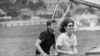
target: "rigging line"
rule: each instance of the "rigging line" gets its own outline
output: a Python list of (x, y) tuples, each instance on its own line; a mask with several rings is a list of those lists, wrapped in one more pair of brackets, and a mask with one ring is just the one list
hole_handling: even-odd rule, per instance
[(69, 5), (66, 10), (65, 12), (57, 24), (57, 29), (58, 29), (65, 18), (64, 18), (70, 9), (71, 5)]
[(57, 1), (54, 11), (52, 16), (52, 20), (53, 20), (57, 9), (59, 4), (59, 0), (57, 0)]

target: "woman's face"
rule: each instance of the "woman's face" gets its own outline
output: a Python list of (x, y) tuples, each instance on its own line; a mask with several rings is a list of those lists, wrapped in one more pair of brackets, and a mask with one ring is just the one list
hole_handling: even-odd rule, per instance
[(67, 26), (68, 27), (65, 27), (67, 32), (68, 32), (72, 33), (74, 30), (74, 25), (71, 21)]

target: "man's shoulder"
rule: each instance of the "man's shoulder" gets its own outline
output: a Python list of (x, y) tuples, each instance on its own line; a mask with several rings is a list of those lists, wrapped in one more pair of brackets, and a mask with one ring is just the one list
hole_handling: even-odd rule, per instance
[(45, 30), (40, 33), (48, 33), (47, 30)]
[(39, 39), (43, 40), (49, 35), (45, 32), (47, 31), (42, 31), (40, 34)]
[(43, 34), (44, 36), (44, 34), (48, 34), (47, 30), (43, 31), (39, 34)]

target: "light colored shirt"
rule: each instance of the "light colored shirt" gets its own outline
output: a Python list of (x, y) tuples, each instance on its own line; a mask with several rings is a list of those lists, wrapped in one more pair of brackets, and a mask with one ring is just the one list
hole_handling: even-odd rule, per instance
[[(63, 33), (59, 35), (56, 41), (56, 48), (58, 44), (60, 47), (61, 45), (61, 50), (65, 51), (67, 54), (74, 54), (78, 53), (77, 48), (76, 49), (77, 42), (76, 35), (72, 34), (72, 36), (70, 37), (66, 35), (68, 34), (65, 33)], [(73, 45), (75, 47), (71, 48), (73, 47), (69, 47)]]

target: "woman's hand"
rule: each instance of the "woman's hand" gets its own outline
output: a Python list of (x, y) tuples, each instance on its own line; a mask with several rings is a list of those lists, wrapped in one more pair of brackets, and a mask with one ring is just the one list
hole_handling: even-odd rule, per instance
[(45, 53), (41, 54), (44, 56), (49, 56)]
[(74, 45), (71, 45), (70, 48), (73, 49), (74, 47)]

